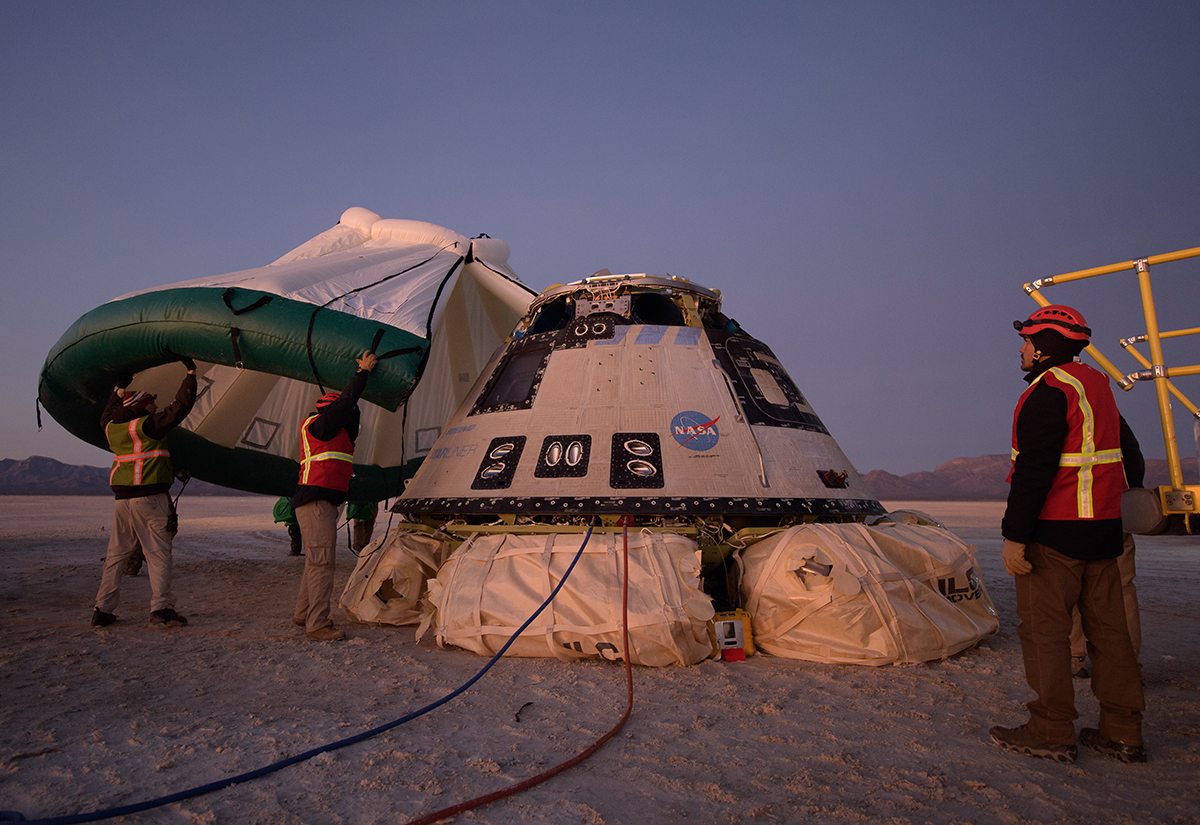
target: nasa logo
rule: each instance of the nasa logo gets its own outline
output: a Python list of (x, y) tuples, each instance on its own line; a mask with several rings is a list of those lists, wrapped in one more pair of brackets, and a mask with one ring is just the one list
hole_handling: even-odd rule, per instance
[(712, 418), (697, 411), (686, 411), (676, 414), (671, 422), (671, 432), (673, 437), (680, 446), (697, 451), (707, 451), (712, 449), (717, 445), (719, 438), (719, 433), (716, 425), (720, 417)]

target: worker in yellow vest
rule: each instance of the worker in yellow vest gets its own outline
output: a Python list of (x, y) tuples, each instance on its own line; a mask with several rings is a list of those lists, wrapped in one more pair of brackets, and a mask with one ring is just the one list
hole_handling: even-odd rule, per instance
[(115, 497), (114, 518), (100, 585), (96, 598), (91, 624), (95, 627), (108, 627), (117, 621), (114, 611), (119, 601), (121, 577), (125, 575), (127, 563), (139, 544), (144, 552), (151, 586), (150, 623), (175, 627), (185, 625), (188, 620), (174, 610), (176, 601), (171, 587), (173, 533), (167, 528), (171, 505), (168, 491), (176, 477), (166, 440), (167, 435), (187, 417), (195, 402), (197, 386), (194, 361), (187, 357), (180, 359), (188, 369), (172, 403), (159, 411), (156, 396), (142, 391), (127, 390), (128, 381), (115, 388), (101, 416), (101, 423), (114, 456), (110, 477), (110, 485)]
[(331, 606), (335, 569), (336, 532), (339, 509), (346, 499), (353, 471), (353, 450), (359, 433), (360, 413), (357, 404), (371, 371), (377, 363), (377, 355), (368, 351), (357, 359), (359, 368), (341, 393), (327, 393), (316, 402), (316, 409), (304, 422), (301, 429), (302, 458), (299, 480), (293, 499), (296, 518), (299, 524), (305, 551), (305, 566), (293, 615), (293, 623), (305, 628), (307, 638), (316, 641), (338, 641), (345, 638), (344, 632), (334, 626), (331, 616)]

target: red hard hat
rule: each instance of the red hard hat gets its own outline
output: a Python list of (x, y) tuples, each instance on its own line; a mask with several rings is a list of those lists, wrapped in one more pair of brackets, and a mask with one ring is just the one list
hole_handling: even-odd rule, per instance
[(1013, 321), (1014, 328), (1023, 336), (1028, 336), (1044, 330), (1055, 331), (1067, 338), (1090, 342), (1091, 331), (1081, 313), (1068, 305), (1046, 305), (1037, 310), (1025, 321)]
[(318, 409), (334, 402), (340, 397), (340, 393), (327, 393), (316, 402), (316, 406)]

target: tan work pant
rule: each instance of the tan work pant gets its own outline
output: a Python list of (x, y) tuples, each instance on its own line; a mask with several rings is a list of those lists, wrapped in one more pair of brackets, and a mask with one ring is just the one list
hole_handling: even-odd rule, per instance
[(298, 624), (303, 623), (308, 633), (333, 624), (331, 617), (331, 602), (335, 572), (336, 531), (339, 507), (327, 501), (318, 500), (297, 507), (294, 512), (301, 531), (305, 554), (305, 565), (296, 602), (293, 619)]
[[(1134, 580), (1136, 574), (1134, 537), (1126, 532), (1124, 536), (1124, 552), (1118, 559), (1118, 568), (1120, 575), (1126, 620), (1135, 655), (1140, 660), (1140, 653), (1142, 642), (1137, 594), (1137, 589)], [(1086, 654), (1086, 640), (1079, 611), (1076, 609), (1073, 614), (1073, 624), (1071, 636), (1071, 654), (1073, 659), (1082, 659)]]
[(1078, 715), (1075, 708), (1071, 669), (1070, 638), (1073, 608), (1078, 605), (1092, 663), (1092, 690), (1100, 704), (1099, 732), (1102, 739), (1113, 739), (1129, 745), (1143, 745), (1141, 728), (1144, 699), (1139, 668), (1128, 631), (1116, 559), (1089, 561), (1072, 559), (1036, 542), (1026, 547), (1026, 557), (1033, 567), (1033, 572), (1015, 577), (1020, 637), (1027, 681), (1038, 697), (1026, 705), (1030, 713), (1029, 728), (1044, 741), (1068, 745), (1075, 743), (1074, 721)]
[(170, 512), (170, 503), (166, 492), (150, 496), (115, 500), (113, 524), (101, 579), (94, 606), (104, 613), (113, 613), (119, 602), (121, 581), (128, 561), (139, 542), (143, 549), (151, 588), (150, 612), (175, 607), (175, 598), (172, 591), (172, 536), (167, 530), (167, 518)]

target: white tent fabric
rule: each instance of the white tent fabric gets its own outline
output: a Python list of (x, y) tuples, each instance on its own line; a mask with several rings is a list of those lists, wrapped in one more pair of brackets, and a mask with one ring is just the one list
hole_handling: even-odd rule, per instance
[[(264, 267), (171, 284), (122, 297), (157, 291), (201, 287), (257, 290), (396, 327), (427, 339), (430, 349), (422, 376), (408, 400), (393, 412), (364, 400), (360, 405), (364, 420), (355, 454), (356, 464), (398, 467), (427, 454), (445, 421), (453, 414), (493, 354), (525, 312), (534, 294), (508, 266), (509, 247), (500, 239), (466, 237), (443, 227), (417, 221), (382, 219), (371, 211), (354, 207), (344, 212), (338, 224)], [(341, 389), (226, 365), (199, 363), (199, 399), (183, 426), (220, 447), (247, 449), (299, 461), (299, 426), (323, 390)], [(136, 386), (169, 397), (179, 383), (178, 364), (167, 364), (138, 375)], [(294, 331), (302, 345), (305, 329)]]
[(352, 620), (367, 624), (416, 625), (421, 619), (420, 601), (425, 592), (427, 580), (435, 575), (451, 549), (449, 542), (420, 533), (393, 530), (378, 538), (363, 550), (338, 602)]
[(812, 661), (874, 665), (899, 664), (939, 660), (972, 646), (998, 631), (998, 618), (975, 562), (974, 549), (944, 529), (926, 525), (886, 524), (869, 527), (859, 524), (810, 524), (791, 528), (751, 545), (741, 553), (743, 604), (751, 615), (755, 645), (771, 655)]
[[(444, 305), (434, 305), (442, 281), (458, 259), (471, 253), (477, 267), (505, 277), (487, 279), (490, 289), (502, 301), (525, 311), (533, 292), (521, 286), (517, 275), (508, 267), (509, 247), (503, 240), (485, 238), (471, 239), (445, 228), (418, 221), (383, 219), (365, 209), (353, 208), (344, 212), (338, 224), (264, 267), (199, 278), (134, 292), (120, 298), (161, 290), (197, 287), (237, 287), (258, 290), (387, 324), (424, 337), (432, 308), (432, 327), (439, 327)], [(443, 287), (443, 297), (452, 291), (453, 283)], [(504, 278), (516, 283), (504, 286)]]
[[(494, 655), (556, 587), (585, 538), (582, 534), (518, 535), (473, 536), (456, 551), (429, 584), (429, 613), (424, 621), (434, 627), (439, 646), (456, 645), (482, 655)], [(680, 535), (648, 532), (629, 535), (629, 565), (628, 617), (631, 663), (649, 666), (690, 665), (714, 655), (707, 624), (714, 614), (710, 598), (698, 590), (699, 553), (696, 543)], [(599, 656), (610, 660), (623, 659), (622, 610), (623, 538), (614, 532), (593, 534), (562, 590), (506, 652), (509, 656), (552, 657), (567, 660)]]

